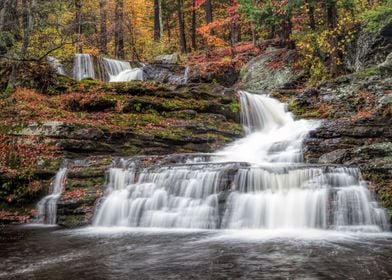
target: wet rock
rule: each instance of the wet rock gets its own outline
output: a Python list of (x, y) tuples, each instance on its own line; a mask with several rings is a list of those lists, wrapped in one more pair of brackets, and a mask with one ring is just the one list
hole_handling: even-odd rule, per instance
[(331, 152), (324, 154), (319, 158), (318, 162), (322, 164), (339, 164), (343, 163), (344, 159), (345, 158), (347, 154), (347, 150), (345, 149), (338, 149)]

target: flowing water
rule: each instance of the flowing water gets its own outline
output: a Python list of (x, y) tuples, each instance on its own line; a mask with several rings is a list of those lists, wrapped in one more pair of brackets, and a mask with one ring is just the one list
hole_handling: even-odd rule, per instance
[(37, 207), (38, 213), (36, 221), (42, 224), (55, 225), (57, 216), (57, 203), (64, 189), (65, 184), (66, 180), (67, 168), (65, 167), (60, 168), (51, 184), (51, 193), (43, 198), (38, 202)]
[(48, 62), (53, 68), (56, 72), (57, 74), (62, 75), (66, 75), (65, 69), (64, 68), (60, 61), (57, 58), (49, 56), (47, 58)]
[(136, 80), (143, 80), (143, 70), (139, 68), (133, 68), (129, 62), (114, 59), (104, 58), (95, 58), (88, 54), (76, 54), (74, 59), (73, 74), (73, 78), (76, 80), (89, 79), (99, 79), (104, 81), (113, 82), (124, 82)]
[(91, 55), (87, 54), (76, 54), (74, 58), (73, 74), (73, 78), (76, 80), (88, 79), (89, 78), (91, 79), (95, 79), (96, 75), (95, 74), (93, 58)]
[(0, 227), (0, 279), (367, 279), (392, 279), (392, 238), (384, 209), (379, 206), (356, 168), (344, 166), (310, 165), (303, 162), (302, 143), (308, 132), (320, 125), (315, 121), (294, 120), (282, 104), (268, 97), (241, 92), (242, 120), (248, 135), (214, 154), (174, 156), (157, 164), (146, 167), (136, 158), (117, 160), (108, 172), (107, 190), (95, 213), (94, 226), (76, 230), (66, 230), (50, 227)]

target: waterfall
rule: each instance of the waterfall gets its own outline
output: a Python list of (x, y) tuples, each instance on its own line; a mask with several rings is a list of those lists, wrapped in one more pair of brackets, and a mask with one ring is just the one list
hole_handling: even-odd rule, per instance
[(77, 80), (87, 79), (88, 78), (95, 79), (95, 72), (94, 67), (93, 58), (91, 55), (87, 54), (76, 54), (74, 58), (73, 75), (74, 79)]
[(110, 77), (115, 76), (116, 76), (121, 72), (125, 70), (132, 69), (132, 68), (129, 62), (106, 58), (102, 58), (101, 61), (101, 62), (104, 66), (106, 70), (106, 71)]
[(139, 68), (132, 68), (130, 62), (113, 59), (106, 58), (102, 58), (98, 61), (103, 65), (108, 78), (108, 82), (124, 82), (136, 80), (144, 80), (143, 74), (143, 70)]
[(61, 63), (57, 58), (50, 56), (47, 57), (48, 62), (53, 68), (56, 72), (57, 74), (62, 75), (66, 75), (66, 73), (64, 69), (62, 64)]
[(74, 59), (73, 74), (74, 79), (79, 80), (88, 78), (95, 79), (112, 82), (123, 82), (135, 80), (143, 80), (143, 70), (138, 68), (132, 68), (130, 62), (113, 59), (105, 58), (98, 58), (94, 59), (92, 55), (86, 54), (76, 54)]
[(209, 157), (195, 155), (194, 159), (179, 160), (174, 164), (158, 164), (148, 167), (142, 167), (135, 159), (123, 160), (114, 164), (109, 173), (105, 197), (97, 209), (94, 218), (93, 226), (165, 227), (209, 229), (288, 229), (321, 229), (373, 231), (381, 231), (389, 228), (384, 208), (380, 207), (370, 192), (358, 169), (353, 167), (318, 165), (311, 165), (303, 163), (302, 143), (307, 134), (318, 126), (319, 122), (308, 120), (294, 120), (283, 104), (264, 95), (255, 95), (245, 92), (239, 92), (241, 105), (241, 119), (247, 135)]
[(143, 81), (144, 79), (143, 74), (143, 70), (138, 68), (133, 68), (135, 69), (129, 69), (122, 71), (117, 75), (112, 77), (110, 77), (110, 82), (124, 82), (138, 80)]
[(67, 168), (62, 166), (56, 174), (54, 179), (51, 184), (51, 193), (39, 201), (37, 205), (38, 213), (37, 219), (39, 223), (48, 224), (56, 224), (57, 212), (57, 202), (60, 197), (62, 192), (63, 192), (66, 180)]

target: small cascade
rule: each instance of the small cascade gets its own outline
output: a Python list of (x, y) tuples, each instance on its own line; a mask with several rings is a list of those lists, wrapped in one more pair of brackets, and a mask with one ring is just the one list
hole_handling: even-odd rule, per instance
[(128, 69), (121, 72), (117, 75), (112, 77), (110, 77), (110, 82), (122, 82), (133, 81), (137, 80), (142, 81), (144, 80), (143, 71), (143, 70), (139, 68), (135, 68), (133, 69)]
[(136, 159), (125, 160), (115, 163), (109, 171), (106, 194), (95, 213), (94, 226), (164, 227), (173, 228), (230, 229), (324, 229), (379, 232), (389, 228), (385, 210), (379, 206), (357, 168), (352, 167), (303, 164), (303, 156), (302, 143), (307, 134), (319, 125), (317, 121), (303, 120), (295, 120), (282, 103), (263, 95), (255, 95), (240, 91), (241, 117), (247, 136), (212, 155), (198, 155), (183, 157), (170, 156), (170, 160), (147, 167), (140, 165)]
[(101, 58), (100, 61), (103, 64), (108, 75), (111, 77), (117, 76), (121, 71), (132, 69), (131, 65), (129, 62), (106, 58)]
[(66, 76), (66, 73), (64, 69), (62, 64), (61, 63), (58, 59), (54, 57), (48, 56), (47, 58), (48, 62), (53, 68), (56, 72), (57, 74)]
[(66, 167), (61, 167), (57, 173), (55, 177), (50, 186), (51, 193), (39, 201), (37, 205), (38, 213), (37, 220), (39, 223), (52, 225), (56, 224), (57, 212), (57, 202), (61, 195), (64, 189), (66, 181), (67, 169)]
[(87, 54), (76, 54), (74, 58), (73, 74), (73, 78), (76, 80), (89, 79), (87, 78), (95, 79), (95, 74), (93, 58), (91, 55)]

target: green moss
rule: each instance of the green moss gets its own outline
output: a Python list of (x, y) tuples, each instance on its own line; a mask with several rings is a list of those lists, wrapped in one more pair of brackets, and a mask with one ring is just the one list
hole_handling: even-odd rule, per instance
[(232, 113), (236, 113), (240, 111), (240, 105), (238, 101), (233, 101), (230, 105), (230, 109)]
[(65, 216), (61, 216), (61, 221), (59, 221), (60, 225), (62, 225), (71, 228), (82, 226), (86, 225), (85, 216), (83, 215), (67, 215)]
[(296, 115), (301, 116), (305, 113), (305, 109), (302, 107), (301, 107), (299, 103), (295, 101), (293, 101), (289, 103), (288, 106), (289, 111), (293, 112)]
[(101, 175), (101, 177), (97, 177), (86, 179), (69, 178), (67, 181), (67, 187), (66, 187), (69, 192), (69, 190), (80, 189), (95, 189), (97, 185), (98, 186), (103, 186), (105, 182), (105, 179), (103, 174), (99, 174)]
[(363, 78), (371, 76), (379, 75), (381, 72), (379, 67), (375, 66), (373, 67), (371, 67), (358, 72), (356, 74), (358, 77)]

